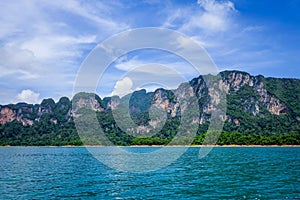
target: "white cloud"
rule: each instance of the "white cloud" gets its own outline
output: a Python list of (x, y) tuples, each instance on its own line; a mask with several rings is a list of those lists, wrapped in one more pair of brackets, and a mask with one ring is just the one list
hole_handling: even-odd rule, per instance
[[(12, 102), (16, 97), (17, 93), (24, 88), (30, 88), (41, 93), (41, 98), (46, 97), (58, 98), (63, 95), (72, 94), (73, 84), (80, 65), (84, 58), (95, 45), (110, 36), (131, 27), (160, 26), (183, 32), (203, 45), (214, 60), (223, 70), (232, 65), (243, 70), (248, 70), (245, 66), (266, 69), (274, 64), (264, 62), (270, 60), (290, 60), (280, 54), (289, 54), (274, 45), (280, 45), (278, 37), (273, 36), (269, 25), (263, 25), (259, 21), (246, 24), (250, 20), (244, 20), (247, 14), (243, 13), (237, 17), (238, 12), (232, 0), (201, 0), (190, 3), (165, 1), (137, 2), (105, 1), (91, 0), (87, 1), (79, 0), (68, 0), (64, 1), (54, 0), (33, 0), (29, 1), (0, 1), (0, 11), (2, 16), (0, 20), (0, 76), (1, 80), (0, 103)], [(164, 56), (158, 59), (151, 60), (152, 56), (146, 57), (136, 57), (117, 63), (103, 82), (104, 86), (109, 85), (109, 91), (105, 90), (105, 94), (110, 94), (115, 82), (137, 67), (150, 63), (158, 63), (174, 69), (185, 77), (192, 78), (197, 74), (183, 62), (175, 61)], [(143, 74), (137, 78), (160, 77), (165, 76), (167, 80), (175, 74), (170, 71), (163, 72), (156, 70), (145, 70), (145, 68), (138, 68), (135, 73)], [(134, 43), (123, 39), (123, 43), (130, 43), (126, 47)], [(131, 78), (134, 89), (136, 79)], [(155, 41), (155, 36), (144, 36), (140, 37), (149, 37)], [(130, 86), (130, 81), (121, 83)], [(260, 52), (268, 48), (271, 52)], [(265, 36), (271, 33), (271, 37)], [(143, 12), (139, 12), (144, 8)]]
[(96, 42), (96, 36), (91, 35), (89, 36), (79, 36), (79, 37), (64, 35), (50, 35), (48, 36), (44, 36), (32, 38), (33, 39), (25, 41), (21, 44), (21, 48), (24, 49), (31, 51), (37, 58), (44, 61), (46, 60), (50, 60), (54, 59), (57, 60), (61, 58), (67, 59), (79, 57), (80, 56), (82, 51), (80, 47), (81, 44), (89, 43), (93, 43)]
[[(109, 16), (110, 13), (115, 11), (112, 7), (108, 6), (108, 3), (105, 4), (101, 2), (97, 1), (92, 1), (92, 3), (86, 3), (78, 1), (73, 0), (69, 0), (61, 1), (57, 0), (55, 1), (45, 1), (46, 5), (55, 7), (56, 9), (60, 9), (65, 11), (66, 12), (72, 13), (86, 19), (90, 21), (89, 23), (92, 24), (97, 27), (105, 27), (105, 31), (107, 31), (112, 32), (110, 31), (116, 32), (129, 28), (126, 24), (112, 20)], [(116, 6), (116, 3), (112, 5)]]
[[(62, 1), (54, 0), (52, 1), (36, 0), (30, 1), (0, 1), (0, 12), (4, 17), (0, 18), (0, 77), (10, 82), (10, 89), (12, 94), (9, 98), (1, 95), (2, 103), (6, 103), (14, 101), (17, 91), (24, 87), (41, 91), (42, 98), (46, 96), (54, 97), (66, 95), (72, 93), (72, 87), (71, 83), (75, 80), (77, 71), (86, 54), (99, 42), (111, 35), (128, 28), (127, 24), (122, 22), (122, 18), (113, 18), (115, 6), (122, 6), (115, 4), (102, 2), (93, 0), (89, 1), (72, 0)], [(0, 87), (7, 87), (7, 84), (2, 81)]]
[(124, 78), (120, 80), (116, 83), (113, 93), (112, 91), (112, 96), (116, 95), (122, 97), (128, 94), (133, 92), (132, 88), (133, 84), (132, 80), (128, 77), (124, 77)]
[(14, 75), (18, 74), (18, 79), (21, 79), (36, 78), (40, 75), (37, 74), (41, 71), (41, 68), (39, 68), (39, 64), (34, 55), (31, 51), (27, 50), (21, 49), (17, 46), (13, 45), (7, 45), (3, 47), (0, 47), (0, 78), (1, 76), (10, 75)]
[(187, 33), (192, 33), (196, 30), (203, 31), (204, 34), (212, 34), (225, 31), (231, 26), (231, 16), (237, 12), (235, 8), (233, 3), (230, 1), (203, 0), (202, 0), (198, 0), (198, 8), (196, 9), (193, 7), (186, 7), (169, 11), (169, 15), (167, 19), (163, 24), (164, 27), (171, 28), (175, 28), (182, 32)]
[(261, 23), (247, 24), (243, 23), (243, 13), (240, 15), (233, 2), (229, 0), (198, 0), (198, 7), (193, 6), (183, 6), (181, 9), (175, 6), (168, 9), (168, 16), (162, 26), (175, 29), (186, 34), (195, 40), (206, 49), (216, 65), (222, 70), (233, 68), (246, 71), (250, 69), (250, 71), (258, 66), (262, 69), (273, 65), (267, 61), (275, 59), (270, 55), (276, 52), (265, 52), (264, 49), (274, 49), (274, 41), (268, 40), (264, 34), (268, 27), (260, 24)]
[(17, 97), (16, 98), (17, 102), (24, 102), (34, 104), (40, 103), (40, 98), (39, 100), (40, 94), (28, 89), (25, 90), (22, 90), (21, 93), (17, 94)]
[(197, 28), (199, 28), (205, 31), (206, 32), (211, 32), (213, 33), (227, 30), (230, 26), (230, 20), (231, 14), (235, 11), (234, 4), (230, 1), (220, 2), (222, 1), (208, 0), (198, 0), (199, 7), (200, 6), (203, 10), (203, 12), (198, 13), (190, 19), (188, 23), (184, 24), (181, 30), (189, 30)]
[(76, 0), (59, 1), (55, 0), (51, 1), (34, 1), (8, 2), (0, 1), (0, 12), (7, 17), (0, 18), (0, 40), (2, 40), (4, 45), (16, 46), (25, 51), (30, 51), (36, 59), (43, 63), (49, 64), (52, 66), (43, 66), (49, 68), (56, 67), (57, 63), (61, 67), (70, 63), (79, 65), (80, 63), (76, 62), (87, 48), (87, 44), (95, 44), (100, 39), (102, 40), (105, 33), (109, 35), (113, 34), (128, 28), (127, 24), (114, 20), (110, 18), (112, 8), (108, 5), (102, 2), (94, 1), (88, 2), (74, 1)]

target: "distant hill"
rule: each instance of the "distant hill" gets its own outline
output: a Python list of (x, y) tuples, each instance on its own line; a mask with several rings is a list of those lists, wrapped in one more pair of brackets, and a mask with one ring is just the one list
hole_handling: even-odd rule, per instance
[[(180, 94), (182, 99), (195, 94), (199, 104), (200, 117), (193, 122), (199, 125), (194, 144), (201, 144), (209, 126), (211, 114), (215, 108), (211, 103), (213, 99), (205, 81), (206, 76), (200, 76), (189, 81), (193, 91), (187, 90), (184, 83), (175, 90), (171, 91), (160, 88), (153, 92), (146, 92), (146, 90), (135, 91), (131, 94), (121, 98), (117, 96), (101, 98), (95, 94), (81, 92), (75, 95), (72, 100), (62, 97), (57, 103), (52, 99), (44, 99), (41, 104), (34, 105), (23, 103), (4, 105), (0, 105), (0, 145), (71, 145), (92, 144), (102, 144), (98, 138), (85, 138), (81, 141), (75, 127), (74, 120), (89, 116), (88, 112), (93, 111), (96, 115), (100, 125), (111, 142), (116, 145), (167, 144), (177, 133), (182, 113), (185, 111), (185, 106), (189, 104), (180, 104), (175, 96)], [(223, 86), (227, 101), (227, 106), (223, 132), (217, 144), (300, 144), (300, 79), (266, 78), (262, 76), (252, 76), (246, 72), (234, 71), (224, 71), (219, 74), (219, 84)], [(118, 116), (113, 116), (113, 111), (122, 105), (129, 100), (129, 112), (132, 120), (125, 121), (122, 128), (116, 121)], [(154, 107), (160, 109), (155, 118), (151, 120), (151, 111)], [(86, 133), (95, 131), (88, 124), (85, 128)], [(127, 114), (121, 110), (119, 114), (121, 118)], [(132, 126), (133, 121), (135, 126)]]

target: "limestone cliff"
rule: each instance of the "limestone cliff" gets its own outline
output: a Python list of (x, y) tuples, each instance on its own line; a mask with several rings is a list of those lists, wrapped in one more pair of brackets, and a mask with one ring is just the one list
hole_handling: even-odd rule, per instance
[[(77, 117), (81, 116), (79, 111), (83, 109), (89, 109), (98, 112), (109, 112), (116, 109), (125, 98), (130, 98), (129, 103), (129, 107), (130, 115), (137, 124), (136, 131), (143, 132), (149, 132), (149, 127), (157, 127), (160, 122), (159, 117), (156, 116), (155, 120), (151, 120), (151, 115), (155, 115), (153, 108), (158, 110), (160, 115), (165, 115), (169, 118), (180, 117), (182, 113), (186, 111), (191, 104), (190, 100), (194, 97), (198, 100), (200, 116), (199, 119), (193, 119), (193, 123), (203, 124), (210, 121), (211, 112), (216, 109), (216, 104), (222, 100), (220, 90), (222, 89), (226, 95), (228, 111), (226, 116), (223, 120), (231, 123), (237, 126), (241, 126), (241, 119), (233, 113), (242, 113), (256, 117), (262, 117), (266, 115), (272, 115), (279, 116), (289, 114), (298, 121), (300, 120), (299, 103), (296, 99), (299, 98), (299, 80), (286, 80), (268, 79), (261, 76), (252, 76), (246, 72), (232, 71), (225, 71), (220, 73), (220, 79), (209, 89), (207, 81), (209, 76), (200, 76), (192, 80), (188, 83), (182, 83), (177, 89), (173, 90), (158, 89), (154, 92), (147, 92), (144, 90), (134, 92), (133, 94), (122, 98), (115, 96), (102, 99), (97, 95), (89, 93), (80, 93), (74, 96), (71, 102), (67, 97), (62, 97), (57, 103), (50, 99), (45, 99), (40, 104), (34, 105), (23, 103), (13, 104), (0, 106), (0, 124), (4, 124), (16, 120), (20, 122), (24, 125), (31, 125), (46, 117), (51, 122), (57, 124), (72, 120), (72, 117)], [(293, 93), (293, 98), (288, 98), (287, 94)], [(290, 85), (289, 88), (284, 87), (287, 81)], [(275, 89), (280, 86), (284, 89)], [(161, 121), (167, 119), (163, 116)], [(295, 89), (295, 93), (291, 92)], [(164, 110), (164, 114), (160, 113)]]

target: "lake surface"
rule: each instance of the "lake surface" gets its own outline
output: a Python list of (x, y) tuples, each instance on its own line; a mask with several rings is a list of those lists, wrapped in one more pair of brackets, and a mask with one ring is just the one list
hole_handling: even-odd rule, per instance
[[(146, 173), (130, 173), (117, 171), (108, 167), (97, 160), (84, 147), (0, 147), (0, 199), (134, 199), (252, 199), (300, 199), (300, 148), (287, 147), (218, 147), (213, 149), (206, 157), (199, 159), (198, 154), (200, 148), (189, 148), (187, 152), (175, 162), (167, 167), (159, 170)], [(127, 150), (135, 152), (148, 152), (155, 151), (159, 147), (128, 147)], [(107, 155), (107, 148), (99, 146), (98, 153), (103, 150)], [(179, 147), (174, 147), (175, 152)]]

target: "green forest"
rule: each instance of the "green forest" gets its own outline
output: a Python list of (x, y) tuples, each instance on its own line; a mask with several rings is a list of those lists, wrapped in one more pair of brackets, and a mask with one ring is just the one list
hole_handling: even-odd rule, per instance
[[(150, 136), (141, 135), (135, 136), (128, 134), (121, 129), (116, 122), (110, 104), (114, 100), (120, 101), (120, 97), (108, 97), (101, 99), (98, 95), (87, 93), (79, 93), (71, 100), (66, 97), (62, 97), (57, 103), (52, 99), (45, 99), (38, 105), (34, 105), (22, 103), (0, 106), (0, 109), (8, 108), (18, 116), (15, 120), (0, 124), (0, 145), (5, 146), (9, 145), (14, 146), (40, 146), (49, 145), (53, 146), (72, 145), (105, 145), (99, 136), (99, 131), (93, 127), (101, 126), (102, 134), (114, 145), (128, 146), (129, 145), (166, 145), (170, 143), (175, 144), (190, 144), (194, 145), (209, 144), (215, 144), (215, 140), (210, 138), (218, 137), (216, 144), (221, 145), (300, 145), (300, 80), (294, 79), (265, 78), (258, 75), (255, 79), (263, 82), (269, 94), (281, 101), (287, 108), (285, 113), (278, 115), (273, 114), (269, 112), (263, 102), (258, 101), (260, 97), (253, 86), (243, 85), (236, 91), (232, 90), (227, 95), (227, 114), (231, 119), (235, 119), (238, 123), (233, 120), (226, 120), (222, 132), (213, 131), (209, 131), (209, 120), (199, 125), (197, 132), (193, 138), (176, 137), (180, 123), (181, 117), (179, 113), (172, 117), (168, 112), (167, 117), (161, 129), (156, 132), (151, 132)], [(147, 92), (144, 90), (133, 92), (129, 100), (130, 116), (134, 123), (138, 125), (148, 125), (150, 118), (149, 109), (152, 103), (155, 92)], [(167, 99), (170, 105), (176, 102), (173, 92), (160, 89), (162, 99)], [(199, 83), (203, 84), (199, 78), (193, 79), (190, 83), (196, 91), (200, 91), (199, 87)], [(208, 92), (204, 90), (199, 101), (199, 107), (203, 108), (206, 101), (206, 96)], [(75, 124), (83, 128), (87, 137), (83, 136), (79, 137)], [(33, 124), (25, 125), (19, 119), (32, 120)], [(97, 120), (94, 124), (88, 124), (91, 120), (91, 116), (96, 116)], [(258, 106), (259, 110), (254, 116), (252, 107)], [(232, 72), (224, 72), (221, 75), (226, 78)], [(71, 115), (71, 111), (82, 117), (77, 118)], [(241, 72), (244, 76), (247, 73)]]
[[(54, 146), (73, 145), (78, 146), (83, 145), (83, 143), (77, 133), (73, 123), (71, 122), (66, 123), (62, 126), (58, 127), (48, 123), (42, 122), (35, 124), (32, 127), (24, 126), (19, 122), (16, 121), (0, 126), (0, 130), (1, 134), (0, 139), (0, 145), (4, 146), (8, 145), (13, 146)], [(291, 134), (269, 135), (222, 131), (216, 144), (219, 145), (300, 145), (300, 134)], [(171, 135), (176, 135), (176, 128), (172, 130), (166, 128), (156, 135), (151, 137), (133, 137), (110, 125), (109, 126), (103, 125), (103, 128), (105, 128), (107, 137), (116, 145), (126, 146), (133, 145), (168, 145), (172, 139)], [(194, 145), (202, 145), (205, 138), (209, 138), (209, 135), (213, 135), (213, 133), (208, 132), (204, 133), (198, 133), (191, 144)], [(101, 141), (92, 140), (90, 141), (84, 141), (85, 145), (102, 145)], [(185, 144), (185, 141), (178, 141), (178, 144)], [(208, 140), (207, 144), (211, 144)], [(186, 138), (180, 138), (183, 140)]]

